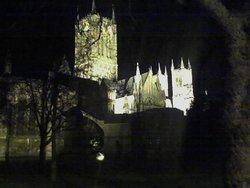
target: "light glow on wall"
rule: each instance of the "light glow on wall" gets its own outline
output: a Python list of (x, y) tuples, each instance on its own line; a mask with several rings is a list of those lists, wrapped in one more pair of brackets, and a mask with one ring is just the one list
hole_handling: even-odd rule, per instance
[(96, 160), (101, 161), (103, 161), (105, 157), (103, 153), (99, 152), (98, 152), (96, 156)]
[(132, 111), (134, 104), (134, 95), (128, 95), (130, 96), (126, 96), (124, 97), (118, 98), (115, 100), (114, 113), (117, 114), (122, 114), (126, 113), (130, 114)]

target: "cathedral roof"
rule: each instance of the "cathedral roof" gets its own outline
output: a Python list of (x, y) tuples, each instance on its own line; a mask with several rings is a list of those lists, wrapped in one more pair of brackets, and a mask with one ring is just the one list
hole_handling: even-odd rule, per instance
[(121, 79), (123, 80), (119, 80), (117, 83), (117, 94), (116, 98), (119, 98), (124, 96), (125, 90), (124, 92), (125, 88), (125, 83), (126, 79)]
[[(116, 98), (120, 98), (125, 96), (126, 95), (128, 96), (133, 94), (134, 90), (135, 76), (131, 76), (131, 77), (117, 81), (117, 93)], [(142, 73), (141, 76), (142, 85), (143, 87), (149, 75), (149, 72)], [(152, 79), (153, 83), (157, 82), (158, 76), (159, 75), (155, 74), (152, 77)]]
[(134, 77), (133, 75), (132, 77), (130, 77), (126, 79), (119, 80), (117, 83), (117, 94), (116, 98), (120, 98), (125, 96), (126, 95), (132, 95), (133, 93)]
[(148, 76), (148, 72), (144, 72), (146, 73), (141, 74), (142, 81), (142, 85), (144, 85)]

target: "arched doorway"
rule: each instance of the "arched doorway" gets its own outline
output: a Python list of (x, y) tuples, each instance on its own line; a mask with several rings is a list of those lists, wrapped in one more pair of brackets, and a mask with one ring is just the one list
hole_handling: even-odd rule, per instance
[(64, 147), (63, 151), (60, 155), (62, 160), (64, 160), (60, 162), (77, 169), (82, 169), (84, 168), (88, 170), (96, 170), (97, 166), (97, 154), (102, 151), (104, 143), (104, 132), (100, 126), (94, 121), (87, 117), (83, 115), (82, 110), (76, 107), (71, 109), (64, 114), (66, 118), (66, 125), (63, 131), (64, 133)]

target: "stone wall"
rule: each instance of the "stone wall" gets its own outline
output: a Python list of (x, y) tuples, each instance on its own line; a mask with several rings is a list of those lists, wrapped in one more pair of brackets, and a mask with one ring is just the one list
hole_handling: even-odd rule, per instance
[(167, 165), (171, 164), (178, 166), (180, 163), (183, 152), (183, 147), (186, 130), (186, 125), (184, 116), (181, 110), (171, 108), (171, 109), (164, 108), (162, 109), (158, 109), (148, 110), (143, 112), (130, 115), (124, 115), (114, 116), (107, 120), (98, 122), (104, 133), (104, 146), (103, 150), (107, 157), (119, 157), (123, 158), (127, 156), (134, 158), (138, 158), (149, 161), (154, 160), (165, 161), (164, 164)]
[(102, 121), (102, 123), (100, 125), (104, 132), (104, 144), (103, 151), (107, 156), (108, 157), (112, 158), (115, 157), (122, 157), (131, 151), (131, 129), (129, 121), (127, 119), (127, 122), (106, 122)]
[(186, 125), (184, 116), (182, 111), (177, 109), (169, 108), (164, 108), (160, 109), (154, 109), (146, 111), (136, 114), (135, 113), (131, 122), (131, 129), (132, 137), (131, 135), (132, 148), (131, 157), (135, 164), (139, 163), (143, 165), (151, 165), (155, 166), (159, 165), (158, 167), (165, 170), (169, 170), (173, 173), (177, 173), (180, 171), (184, 149), (184, 145), (186, 130)]

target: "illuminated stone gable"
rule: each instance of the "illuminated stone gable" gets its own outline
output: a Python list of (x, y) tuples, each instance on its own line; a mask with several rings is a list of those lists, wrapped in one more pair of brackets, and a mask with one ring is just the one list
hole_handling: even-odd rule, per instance
[(147, 78), (142, 86), (142, 104), (143, 110), (145, 110), (155, 108), (164, 108), (165, 106), (165, 101), (164, 103), (165, 97), (164, 92), (160, 84), (159, 78), (157, 75), (153, 75), (152, 68), (150, 68), (148, 73)]
[[(183, 59), (181, 59), (181, 66), (178, 68), (174, 68), (173, 61), (171, 68), (171, 78), (172, 82), (169, 86), (168, 77), (166, 67), (163, 75), (161, 71), (160, 64), (158, 66), (158, 70), (157, 74), (153, 74), (152, 67), (150, 67), (148, 72), (140, 74), (139, 66), (137, 63), (136, 74), (132, 77), (114, 82), (113, 85), (117, 84), (116, 85), (116, 91), (112, 90), (108, 91), (113, 93), (116, 92), (116, 98), (109, 98), (112, 109), (108, 111), (117, 114), (122, 114), (126, 113), (128, 114), (156, 108), (176, 108), (182, 110), (185, 114), (190, 107), (194, 97), (193, 96), (192, 71), (191, 66), (189, 60), (187, 69), (184, 66)], [(172, 89), (172, 93), (170, 96), (170, 89)]]

